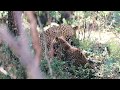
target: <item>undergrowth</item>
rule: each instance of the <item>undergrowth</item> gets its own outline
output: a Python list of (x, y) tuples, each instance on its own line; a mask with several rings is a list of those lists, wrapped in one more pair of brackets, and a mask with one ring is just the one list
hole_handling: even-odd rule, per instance
[[(76, 47), (80, 48), (87, 51), (88, 54), (89, 52), (89, 57), (93, 59), (93, 60), (100, 61), (101, 61), (101, 65), (100, 63), (98, 70), (97, 68), (95, 72), (95, 70), (83, 67), (80, 67), (82, 66), (76, 68), (72, 63), (65, 61), (61, 61), (55, 58), (54, 59), (52, 62), (53, 75), (58, 79), (116, 79), (120, 78), (120, 50), (119, 46), (120, 44), (114, 41), (109, 42), (105, 44), (103, 44), (93, 41), (87, 40), (79, 41), (78, 39), (74, 39), (74, 43)], [(41, 67), (42, 71), (46, 73), (49, 77), (49, 74), (46, 60), (43, 60), (41, 63)], [(105, 48), (108, 48), (109, 50), (108, 52)]]
[(10, 79), (14, 78), (9, 75), (11, 74), (15, 76), (14, 79), (22, 79), (26, 78), (25, 71), (20, 62), (19, 61), (19, 60), (10, 49), (6, 44), (3, 44), (1, 48), (2, 49), (0, 53), (3, 53), (1, 54), (5, 56), (3, 57), (7, 57), (3, 59), (5, 60), (1, 60), (1, 66), (7, 71), (8, 75), (8, 76), (5, 75), (0, 72), (0, 78), (3, 79), (1, 78), (6, 79), (8, 78), (6, 77), (10, 77), (7, 79), (12, 78)]
[[(83, 66), (77, 67), (72, 64), (72, 63), (65, 61), (61, 61), (55, 58), (54, 58), (51, 65), (52, 67), (53, 72), (53, 76), (57, 79), (90, 79), (94, 78), (94, 72), (92, 69), (81, 67)], [(45, 75), (48, 75), (50, 77), (48, 70), (47, 61), (46, 60), (42, 60), (41, 65), (41, 70), (47, 74)]]
[(115, 41), (111, 40), (112, 41), (108, 42), (108, 45), (110, 49), (110, 56), (109, 57), (105, 59), (104, 63), (101, 67), (101, 68), (98, 73), (102, 76), (101, 77), (105, 78), (116, 79), (120, 79), (120, 48), (119, 47), (120, 43), (119, 43)]
[[(96, 43), (96, 42), (88, 40), (79, 41), (78, 39), (74, 39), (74, 45), (77, 47), (87, 51), (88, 54), (89, 52), (88, 57), (89, 57), (95, 60), (101, 60), (102, 62), (99, 68), (96, 72), (95, 70), (89, 68), (81, 67), (83, 66), (78, 67), (74, 66), (71, 62), (59, 60), (56, 58), (54, 58), (51, 64), (53, 72), (53, 76), (57, 79), (116, 79), (120, 78), (120, 50), (119, 46), (120, 44), (116, 41), (111, 41), (105, 44)], [(7, 45), (3, 44), (1, 49), (0, 52), (1, 53), (10, 59), (0, 60), (1, 64), (10, 75), (11, 73), (16, 76), (16, 79), (25, 79), (26, 77), (25, 71), (21, 64), (20, 64), (19, 60), (11, 51), (8, 47)], [(42, 60), (40, 65), (41, 69), (47, 76), (47, 78), (51, 78), (49, 73), (48, 68), (47, 62), (46, 60)], [(13, 78), (8, 75), (5, 75), (0, 72), (0, 79), (11, 79)], [(110, 55), (106, 54), (102, 54), (106, 52), (105, 49), (105, 47), (108, 47), (110, 51)], [(10, 66), (10, 69), (8, 70), (5, 68), (9, 68)]]

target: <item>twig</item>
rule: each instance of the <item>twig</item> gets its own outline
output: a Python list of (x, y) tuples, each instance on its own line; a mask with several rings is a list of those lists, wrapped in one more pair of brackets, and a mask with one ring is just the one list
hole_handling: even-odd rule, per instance
[(45, 46), (45, 58), (47, 61), (50, 73), (51, 77), (54, 78), (53, 76), (53, 72), (51, 66), (51, 62), (50, 64), (51, 58), (50, 58), (50, 62), (48, 57), (47, 54), (48, 51), (47, 46), (46, 39), (45, 35), (42, 24), (41, 23), (38, 17), (37, 16), (38, 23), (40, 28), (41, 28), (43, 36), (43, 41), (45, 42), (43, 42)]

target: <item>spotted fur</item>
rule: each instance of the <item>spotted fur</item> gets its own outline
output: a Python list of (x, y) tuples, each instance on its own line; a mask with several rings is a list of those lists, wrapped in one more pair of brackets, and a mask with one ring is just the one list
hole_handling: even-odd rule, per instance
[[(51, 49), (52, 41), (57, 37), (64, 36), (65, 37), (65, 41), (66, 39), (70, 44), (71, 42), (71, 38), (75, 36), (76, 34), (76, 27), (75, 29), (73, 28), (71, 27), (73, 26), (67, 25), (62, 24), (58, 26), (54, 26), (50, 28), (45, 31), (44, 31), (46, 39), (48, 51), (49, 50)], [(43, 33), (41, 33), (40, 36), (41, 43), (43, 51), (44, 53), (44, 47), (45, 45), (43, 43), (44, 39), (43, 41)]]
[[(56, 54), (57, 52), (57, 56), (58, 58), (63, 60), (63, 57), (66, 61), (67, 60), (72, 62), (77, 66), (81, 65), (79, 64), (84, 65), (88, 62), (86, 56), (81, 52), (83, 51), (79, 49), (81, 48), (77, 48), (72, 46), (67, 42), (63, 36), (59, 37), (56, 37), (54, 41), (54, 45), (59, 45), (58, 48), (54, 48), (55, 52)], [(56, 50), (60, 48), (63, 48), (59, 50)], [(62, 53), (64, 55), (61, 55), (61, 51)], [(60, 55), (62, 56), (59, 56)]]

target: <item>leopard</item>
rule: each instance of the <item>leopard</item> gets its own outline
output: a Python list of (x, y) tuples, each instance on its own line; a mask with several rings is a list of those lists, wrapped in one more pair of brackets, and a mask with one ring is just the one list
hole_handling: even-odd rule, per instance
[[(58, 45), (57, 49), (55, 46), (54, 49), (54, 55), (55, 53), (58, 58), (58, 60), (63, 60), (64, 57), (64, 60), (72, 62), (75, 66), (80, 66), (80, 65), (84, 66), (85, 64), (89, 63), (89, 62), (86, 57), (83, 53), (81, 49), (71, 45), (72, 44), (68, 43), (68, 40), (67, 42), (64, 36), (59, 36), (61, 37), (56, 37), (53, 41), (53, 46)], [(62, 52), (62, 56), (61, 54)]]
[[(64, 36), (65, 37), (65, 41), (66, 39), (70, 44), (73, 43), (72, 40), (72, 38), (76, 36), (77, 25), (76, 27), (71, 27), (73, 26), (65, 24), (61, 24), (58, 26), (53, 26), (49, 28), (48, 29), (43, 31), (43, 32), (40, 33), (40, 44), (42, 48), (42, 52), (44, 52), (45, 51), (44, 46), (45, 46), (43, 42), (44, 41), (43, 37), (44, 39), (43, 34), (44, 33), (46, 38), (47, 48), (50, 54), (51, 52), (52, 54), (53, 48), (53, 44), (52, 43), (55, 38), (60, 36)], [(54, 55), (50, 56), (53, 57), (53, 56)]]

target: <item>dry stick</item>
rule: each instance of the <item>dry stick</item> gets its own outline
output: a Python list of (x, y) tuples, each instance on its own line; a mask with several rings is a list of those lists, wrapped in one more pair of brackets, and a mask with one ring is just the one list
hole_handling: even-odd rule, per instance
[[(49, 59), (47, 55), (48, 50), (47, 47), (46, 39), (45, 35), (42, 24), (41, 23), (38, 17), (37, 16), (38, 23), (40, 28), (41, 28), (43, 36), (43, 39), (45, 47), (45, 58), (47, 61), (50, 73), (51, 77), (54, 79), (52, 70), (50, 61), (52, 60), (49, 61)], [(50, 57), (50, 59), (51, 59), (51, 58)]]
[(31, 27), (30, 33), (32, 37), (32, 45), (35, 52), (35, 59), (37, 63), (39, 63), (41, 59), (41, 47), (39, 43), (40, 40), (38, 31), (37, 30), (37, 19), (34, 14), (34, 11), (25, 11), (25, 13), (28, 17), (30, 24), (30, 29)]

